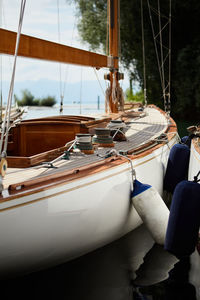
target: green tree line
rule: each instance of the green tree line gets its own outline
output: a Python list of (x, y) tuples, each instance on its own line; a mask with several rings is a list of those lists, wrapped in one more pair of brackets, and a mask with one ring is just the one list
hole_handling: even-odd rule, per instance
[[(180, 119), (195, 120), (199, 119), (200, 113), (200, 33), (199, 29), (200, 21), (200, 2), (197, 0), (172, 0), (172, 21), (171, 25), (172, 30), (171, 41), (172, 46), (171, 57), (171, 108), (172, 116)], [(128, 70), (129, 76), (131, 81), (138, 80), (142, 89), (144, 85), (143, 70), (141, 27), (141, 0), (120, 0), (120, 13), (121, 61), (124, 67)], [(83, 41), (89, 43), (91, 50), (103, 49), (106, 53), (107, 30), (107, 0), (66, 0), (69, 1), (74, 1), (76, 4), (78, 19), (78, 29)], [(163, 101), (162, 92), (156, 57), (148, 6), (148, 1), (143, 1), (144, 35), (146, 58), (145, 56), (146, 68), (147, 94), (149, 103), (154, 103), (163, 108)], [(169, 38), (167, 30), (168, 26), (167, 16), (169, 16), (169, 0), (160, 0), (161, 21), (161, 25), (166, 28), (162, 31), (162, 39), (163, 45), (168, 45)], [(158, 0), (148, 0), (152, 9), (152, 20), (156, 35), (159, 31), (159, 24), (157, 16)], [(164, 58), (167, 56), (165, 51)], [(168, 73), (168, 66), (166, 70)]]
[(14, 95), (15, 101), (19, 106), (50, 106), (50, 107), (56, 104), (56, 100), (55, 97), (49, 96), (42, 98), (35, 98), (31, 93), (31, 92), (26, 89), (22, 91), (22, 96), (20, 100), (16, 95)]

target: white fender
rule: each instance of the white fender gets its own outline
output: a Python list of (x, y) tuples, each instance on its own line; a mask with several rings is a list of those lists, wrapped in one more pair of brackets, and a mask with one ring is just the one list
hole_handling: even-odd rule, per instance
[(168, 222), (169, 215), (169, 211), (163, 200), (155, 188), (154, 189), (151, 185), (143, 184), (136, 179), (134, 182), (134, 189), (132, 193), (131, 198), (133, 205), (146, 226), (147, 227), (156, 243), (164, 245), (165, 238)]

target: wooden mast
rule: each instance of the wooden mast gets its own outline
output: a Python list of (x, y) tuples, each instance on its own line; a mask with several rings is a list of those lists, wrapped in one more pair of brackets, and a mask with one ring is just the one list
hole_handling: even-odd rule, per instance
[(109, 3), (108, 7), (109, 19), (109, 54), (112, 60), (112, 66), (110, 69), (110, 77), (109, 75), (110, 80), (110, 84), (111, 94), (109, 98), (109, 104), (110, 110), (113, 114), (118, 112), (118, 101), (114, 101), (117, 99), (113, 99), (112, 92), (114, 83), (117, 89), (119, 85), (118, 78), (118, 70), (119, 66), (118, 65), (119, 53), (118, 49), (119, 43), (119, 24), (118, 20), (119, 18), (118, 14), (119, 8), (119, 0), (109, 0), (108, 3)]

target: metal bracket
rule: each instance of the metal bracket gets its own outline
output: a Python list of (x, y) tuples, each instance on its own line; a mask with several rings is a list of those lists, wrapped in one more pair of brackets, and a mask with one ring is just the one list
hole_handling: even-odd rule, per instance
[(108, 68), (109, 68), (113, 69), (114, 67), (114, 57), (112, 56), (108, 56), (107, 59), (107, 64)]
[(44, 166), (42, 167), (51, 168), (58, 168), (54, 166), (52, 162), (43, 162), (40, 164)]

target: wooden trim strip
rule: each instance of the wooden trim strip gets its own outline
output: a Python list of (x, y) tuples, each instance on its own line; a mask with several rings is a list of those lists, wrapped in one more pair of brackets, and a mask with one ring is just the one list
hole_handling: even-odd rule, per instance
[[(45, 183), (46, 184), (52, 183), (54, 180), (58, 181), (66, 178), (66, 176), (72, 175), (78, 173), (87, 169), (88, 170), (97, 166), (99, 167), (100, 166), (104, 164), (105, 164), (105, 161), (101, 161), (103, 162), (98, 162), (88, 166), (88, 165), (81, 167), (77, 169), (74, 169), (61, 172), (52, 174), (51, 175), (41, 176), (37, 178), (31, 180), (25, 181), (15, 184), (10, 185), (8, 189), (11, 191), (16, 190), (20, 187), (22, 188), (19, 190), (23, 190), (24, 188), (28, 188), (40, 185)], [(106, 162), (107, 163), (109, 163), (113, 161), (121, 159), (121, 157), (114, 157), (107, 159)]]

